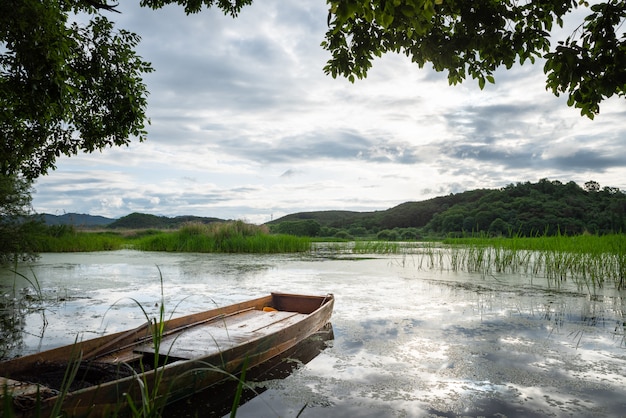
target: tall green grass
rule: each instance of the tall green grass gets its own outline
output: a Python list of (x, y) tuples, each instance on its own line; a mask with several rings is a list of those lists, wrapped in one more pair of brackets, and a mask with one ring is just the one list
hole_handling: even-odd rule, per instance
[(154, 235), (142, 237), (134, 241), (133, 247), (138, 250), (149, 251), (219, 253), (275, 253), (302, 252), (310, 250), (312, 241), (307, 237), (299, 237), (288, 235), (272, 235), (268, 234), (266, 227), (249, 224), (239, 221), (232, 222), (204, 224), (198, 223), (191, 223), (184, 226), (179, 230), (171, 232), (164, 232)]
[(72, 226), (67, 228), (60, 229), (54, 233), (50, 233), (37, 236), (34, 240), (33, 246), (35, 252), (80, 252), (103, 251), (108, 251), (121, 249), (127, 247), (127, 240), (119, 234), (108, 232), (82, 232), (75, 230)]
[(411, 254), (419, 250), (430, 243), (416, 241), (404, 242), (380, 240), (373, 240), (361, 239), (353, 241), (323, 241), (316, 238), (312, 250), (316, 252), (327, 252), (341, 254)]
[(567, 280), (572, 280), (581, 288), (595, 289), (611, 283), (619, 289), (626, 289), (626, 234), (614, 234), (601, 236), (593, 235), (569, 236), (562, 235), (527, 237), (495, 238), (484, 236), (446, 239), (442, 242), (399, 242), (377, 241), (336, 242), (315, 245), (313, 251), (325, 254), (399, 254), (403, 256), (402, 263), (405, 267), (409, 263), (419, 269), (434, 269), (444, 271), (462, 271), (486, 275), (499, 274), (525, 274), (535, 277), (545, 277), (551, 285), (558, 286)]
[(607, 283), (612, 283), (619, 289), (626, 288), (626, 235), (616, 234), (600, 236), (592, 235), (570, 236), (558, 235), (554, 236), (499, 238), (478, 237), (449, 239), (443, 242), (450, 245), (450, 256), (446, 261), (449, 269), (489, 274), (494, 273), (521, 273), (544, 276), (554, 284), (570, 279), (582, 287), (601, 287)]
[(396, 242), (386, 241), (356, 241), (352, 249), (352, 253), (363, 254), (369, 253), (382, 254), (395, 254), (403, 250), (402, 244)]
[(260, 226), (246, 223), (242, 221), (205, 224), (199, 223), (190, 223), (174, 231), (159, 231), (155, 230), (137, 231), (130, 233), (79, 231), (70, 226), (49, 228), (48, 232), (35, 237), (34, 252), (75, 252), (108, 251), (123, 249), (135, 249), (145, 251), (191, 252), (260, 253), (281, 253), (310, 251), (311, 247), (311, 238), (286, 235), (270, 235), (266, 226)]

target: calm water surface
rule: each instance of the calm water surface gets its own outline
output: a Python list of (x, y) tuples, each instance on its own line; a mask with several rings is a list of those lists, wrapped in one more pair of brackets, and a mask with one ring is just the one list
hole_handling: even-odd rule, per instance
[[(33, 282), (37, 281), (47, 302), (44, 310), (0, 313), (5, 356), (22, 355), (74, 342), (75, 338), (89, 338), (133, 327), (145, 321), (137, 302), (154, 315), (161, 297), (161, 276), (167, 311), (181, 315), (251, 298), (274, 291), (320, 294), (333, 293), (336, 299), (333, 321), (335, 340), (319, 356), (287, 378), (264, 383), (268, 390), (239, 409), (237, 417), (295, 417), (304, 406), (301, 417), (544, 416), (626, 416), (626, 352), (625, 327), (626, 293), (610, 288), (589, 292), (566, 282), (558, 289), (550, 288), (542, 279), (516, 275), (487, 276), (420, 269), (416, 256), (366, 256), (338, 259), (297, 255), (235, 255), (177, 254), (120, 251), (103, 253), (44, 254), (38, 262), (20, 271)], [(23, 300), (33, 294), (30, 283), (11, 272), (0, 272), (1, 296), (5, 305), (14, 298)]]

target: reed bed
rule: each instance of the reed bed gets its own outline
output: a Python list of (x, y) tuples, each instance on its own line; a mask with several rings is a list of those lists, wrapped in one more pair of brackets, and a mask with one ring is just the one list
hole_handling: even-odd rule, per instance
[[(503, 238), (478, 237), (446, 239), (442, 242), (413, 242), (359, 241), (351, 243), (335, 244), (334, 252), (361, 254), (403, 254), (403, 265), (409, 262), (419, 269), (475, 273), (486, 275), (503, 274), (524, 274), (533, 277), (545, 277), (551, 285), (557, 287), (566, 280), (572, 280), (581, 288), (599, 288), (611, 283), (618, 289), (626, 289), (626, 234), (613, 235), (549, 236)], [(325, 250), (334, 250), (326, 246)]]
[(34, 245), (35, 252), (80, 252), (103, 251), (109, 251), (122, 249), (128, 247), (127, 240), (123, 237), (114, 233), (91, 233), (72, 231), (59, 235), (46, 235), (38, 237)]
[(506, 273), (520, 273), (546, 277), (552, 283), (556, 285), (566, 280), (572, 280), (580, 287), (601, 287), (608, 283), (612, 283), (619, 289), (626, 288), (626, 235), (616, 234), (601, 236), (584, 235), (570, 237), (558, 235), (529, 238), (522, 237), (493, 239), (489, 238), (461, 238), (449, 239), (444, 242), (450, 246), (447, 257), (440, 266), (455, 271), (479, 272), (483, 274)]
[(211, 253), (275, 253), (302, 252), (310, 250), (311, 242), (309, 238), (286, 235), (272, 235), (268, 234), (266, 227), (249, 224), (239, 221), (232, 222), (204, 224), (198, 223), (191, 223), (174, 232), (163, 232), (159, 234), (139, 238), (133, 243), (133, 248), (144, 251), (192, 252)]
[(311, 251), (320, 252), (325, 252), (343, 254), (411, 254), (419, 251), (426, 246), (431, 244), (427, 242), (415, 241), (406, 242), (400, 241), (372, 240), (337, 241), (315, 240)]
[(352, 252), (358, 254), (365, 254), (369, 253), (382, 254), (395, 254), (403, 251), (403, 247), (401, 243), (386, 241), (356, 241), (352, 248)]

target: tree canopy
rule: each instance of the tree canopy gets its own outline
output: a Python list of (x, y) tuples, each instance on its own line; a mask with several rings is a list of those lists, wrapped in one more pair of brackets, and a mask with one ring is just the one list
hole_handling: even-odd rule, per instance
[[(494, 71), (503, 66), (509, 69), (515, 64), (534, 63), (537, 58), (545, 58), (546, 87), (556, 95), (568, 94), (568, 105), (580, 108), (581, 114), (593, 118), (600, 110), (600, 102), (615, 94), (621, 96), (626, 95), (626, 38), (623, 25), (626, 14), (626, 0), (611, 0), (590, 5), (586, 0), (472, 0), (329, 0), (328, 31), (323, 46), (333, 54), (324, 71), (334, 77), (341, 75), (352, 80), (366, 76), (374, 58), (389, 52), (403, 53), (421, 67), (429, 62), (436, 71), (447, 71), (450, 85), (460, 83), (469, 76), (477, 80), (482, 89), (486, 82), (495, 82)], [(577, 8), (582, 6), (590, 11), (576, 29), (564, 39), (558, 39), (556, 45), (551, 42), (554, 28), (563, 27), (564, 20)]]
[[(116, 31), (112, 22), (100, 15), (91, 3), (66, 0), (3, 0), (0, 4), (0, 133), (0, 173), (5, 175), (18, 174), (33, 179), (55, 167), (56, 158), (63, 154), (70, 156), (82, 151), (89, 152), (109, 146), (128, 144), (130, 135), (143, 140), (146, 134), (144, 127), (147, 91), (140, 74), (151, 71), (150, 65), (139, 58), (134, 50), (139, 40), (138, 35), (125, 31)], [(69, 17), (81, 12), (94, 15), (87, 24), (80, 24)]]

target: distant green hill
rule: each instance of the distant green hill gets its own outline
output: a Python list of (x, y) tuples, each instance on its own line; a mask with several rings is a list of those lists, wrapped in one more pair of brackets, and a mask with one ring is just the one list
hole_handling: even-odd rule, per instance
[(573, 182), (564, 183), (544, 179), (534, 184), (529, 182), (512, 184), (500, 189), (479, 189), (435, 198), (419, 202), (407, 202), (387, 210), (374, 212), (325, 211), (291, 214), (268, 223), (274, 232), (295, 231), (314, 231), (325, 236), (342, 231), (351, 235), (371, 235), (382, 231), (407, 229), (411, 231), (407, 236), (463, 234), (476, 232), (497, 235), (519, 234), (526, 236), (541, 234), (580, 234), (586, 232), (605, 234), (626, 232), (626, 194), (618, 189), (610, 187), (601, 188), (596, 182), (587, 182), (583, 188)]
[(72, 225), (77, 227), (88, 228), (105, 227), (113, 229), (173, 229), (177, 228), (183, 224), (191, 222), (207, 223), (216, 222), (225, 222), (221, 219), (212, 217), (185, 216), (169, 217), (137, 213), (133, 213), (118, 219), (113, 219), (100, 216), (72, 213), (68, 213), (61, 215), (41, 214), (44, 223), (51, 226), (60, 225)]
[(108, 228), (115, 229), (175, 229), (186, 223), (193, 222), (203, 223), (224, 222), (222, 219), (210, 217), (184, 216), (170, 217), (147, 214), (133, 213), (116, 220), (107, 226)]
[(268, 225), (277, 224), (288, 221), (314, 220), (322, 226), (333, 228), (346, 228), (363, 227), (367, 229), (419, 228), (426, 226), (435, 215), (444, 211), (455, 204), (476, 201), (490, 191), (485, 189), (471, 191), (440, 197), (418, 202), (407, 202), (383, 211), (366, 212), (336, 211), (301, 212), (284, 216), (268, 223)]
[(106, 218), (107, 217), (89, 215), (85, 214), (69, 213), (61, 215), (44, 214), (41, 215), (46, 225), (72, 225), (80, 227), (103, 227), (113, 223), (116, 219)]

